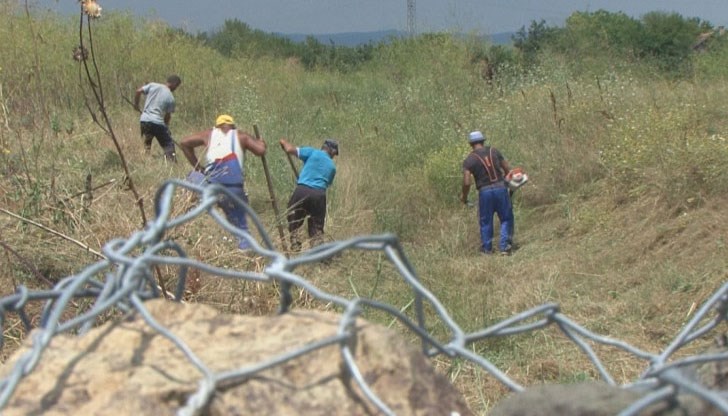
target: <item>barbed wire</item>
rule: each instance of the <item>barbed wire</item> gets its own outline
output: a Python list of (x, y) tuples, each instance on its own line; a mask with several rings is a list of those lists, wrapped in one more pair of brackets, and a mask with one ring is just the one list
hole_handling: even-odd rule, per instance
[[(32, 290), (20, 285), (14, 294), (0, 298), (0, 330), (4, 330), (7, 313), (16, 313), (27, 331), (32, 330), (31, 319), (25, 308), (36, 302), (43, 302), (38, 328), (31, 333), (32, 347), (20, 356), (6, 377), (0, 381), (0, 409), (5, 408), (22, 380), (34, 370), (54, 336), (65, 332), (85, 333), (114, 311), (137, 312), (149, 326), (174, 344), (201, 374), (197, 389), (177, 412), (179, 416), (196, 415), (208, 404), (217, 389), (238, 383), (257, 373), (331, 345), (338, 345), (346, 369), (370, 402), (384, 414), (393, 415), (393, 411), (372, 390), (360, 372), (351, 347), (357, 336), (355, 322), (365, 307), (381, 311), (391, 316), (421, 339), (424, 353), (429, 357), (444, 356), (467, 360), (483, 369), (512, 391), (519, 392), (525, 389), (488, 359), (469, 348), (473, 343), (490, 338), (516, 335), (555, 326), (584, 353), (604, 381), (609, 385), (646, 392), (643, 396), (621, 412), (619, 416), (634, 416), (655, 403), (673, 400), (680, 394), (695, 396), (723, 413), (728, 415), (728, 393), (703, 384), (684, 369), (728, 360), (728, 351), (710, 352), (674, 360), (675, 353), (690, 343), (706, 336), (725, 320), (728, 309), (728, 282), (719, 288), (698, 310), (672, 341), (660, 353), (650, 353), (620, 340), (599, 335), (577, 324), (561, 313), (557, 304), (545, 304), (517, 314), (481, 330), (467, 333), (453, 320), (446, 308), (419, 280), (396, 236), (389, 234), (357, 237), (347, 240), (322, 244), (291, 258), (276, 250), (260, 218), (246, 203), (221, 186), (199, 186), (179, 180), (169, 180), (155, 194), (155, 219), (126, 239), (115, 239), (106, 243), (102, 251), (105, 259), (88, 266), (81, 272), (61, 280), (50, 290)], [(177, 302), (183, 298), (188, 270), (194, 268), (222, 278), (276, 284), (280, 293), (279, 314), (288, 311), (292, 304), (291, 287), (297, 286), (318, 300), (341, 307), (342, 312), (336, 335), (249, 367), (214, 372), (176, 335), (156, 321), (144, 305), (144, 301), (165, 295), (154, 279), (152, 268), (159, 265), (177, 266), (177, 286), (171, 295)], [(349, 249), (383, 252), (414, 295), (414, 321), (396, 307), (371, 299), (356, 297), (350, 299), (324, 291), (294, 272), (298, 267), (331, 259)], [(208, 214), (225, 230), (249, 243), (256, 254), (266, 259), (267, 265), (261, 272), (236, 270), (213, 266), (188, 257), (182, 246), (164, 237), (170, 230)], [(589, 343), (595, 343), (620, 349), (646, 363), (647, 368), (635, 382), (619, 386)], [(215, 209), (218, 199), (224, 196), (245, 209), (262, 242), (232, 225)], [(447, 329), (450, 338), (441, 342), (426, 329), (424, 305), (429, 306)], [(173, 207), (182, 190), (199, 195), (197, 204), (182, 214), (173, 217)], [(76, 299), (91, 299), (90, 306), (65, 319)]]

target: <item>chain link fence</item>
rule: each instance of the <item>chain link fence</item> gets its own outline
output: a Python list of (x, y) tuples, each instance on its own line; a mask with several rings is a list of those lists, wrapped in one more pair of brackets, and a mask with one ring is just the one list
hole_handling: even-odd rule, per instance
[[(623, 410), (619, 416), (636, 415), (653, 404), (674, 399), (680, 394), (692, 395), (728, 415), (728, 393), (700, 383), (686, 369), (728, 360), (728, 351), (718, 351), (677, 359), (674, 354), (687, 345), (710, 335), (725, 319), (728, 306), (728, 282), (715, 292), (695, 313), (692, 318), (662, 351), (653, 353), (639, 349), (626, 342), (596, 334), (563, 315), (556, 304), (545, 304), (520, 313), (479, 331), (467, 333), (453, 320), (446, 308), (420, 281), (396, 237), (392, 235), (365, 236), (324, 244), (291, 258), (276, 250), (259, 217), (248, 205), (221, 186), (200, 187), (180, 180), (169, 180), (155, 194), (155, 219), (128, 238), (111, 240), (102, 248), (104, 259), (60, 281), (50, 290), (30, 290), (20, 285), (14, 294), (0, 298), (0, 329), (4, 329), (8, 313), (16, 314), (28, 331), (32, 328), (29, 305), (42, 304), (38, 329), (32, 332), (32, 347), (18, 359), (6, 377), (0, 381), (0, 409), (4, 408), (25, 376), (33, 371), (54, 336), (63, 333), (75, 333), (81, 335), (116, 311), (138, 313), (149, 326), (174, 343), (200, 372), (198, 388), (178, 411), (178, 415), (196, 415), (211, 400), (217, 388), (260, 372), (329, 345), (338, 345), (347, 370), (367, 397), (383, 414), (392, 415), (392, 411), (371, 389), (358, 369), (350, 341), (357, 336), (355, 321), (364, 308), (372, 308), (390, 315), (422, 340), (423, 353), (430, 357), (441, 355), (466, 360), (481, 368), (514, 392), (524, 391), (523, 387), (486, 358), (472, 351), (471, 344), (490, 338), (512, 336), (555, 326), (586, 355), (604, 381), (610, 385), (647, 392), (642, 398)], [(337, 335), (249, 368), (214, 372), (176, 335), (155, 321), (144, 305), (145, 300), (166, 296), (178, 301), (183, 298), (189, 268), (194, 268), (221, 278), (276, 284), (280, 294), (279, 312), (285, 313), (292, 305), (291, 289), (294, 285), (322, 302), (338, 306), (342, 311)], [(325, 261), (350, 249), (382, 252), (414, 294), (414, 320), (394, 306), (375, 300), (357, 297), (347, 298), (322, 290), (296, 273), (298, 266)], [(248, 241), (257, 255), (266, 259), (266, 267), (260, 272), (235, 270), (213, 266), (188, 257), (183, 247), (164, 237), (173, 229), (208, 214), (225, 230)], [(594, 350), (595, 343), (617, 348), (645, 362), (646, 371), (635, 381), (626, 385), (619, 385)], [(220, 196), (226, 196), (245, 209), (262, 242), (232, 225), (214, 208)], [(177, 284), (172, 293), (163, 293), (154, 276), (154, 268), (160, 265), (173, 266), (178, 273)], [(424, 311), (425, 305), (434, 312), (450, 334), (446, 341), (440, 341), (428, 331)], [(175, 216), (172, 209), (179, 194), (191, 191), (199, 196), (197, 203), (185, 213)], [(85, 299), (89, 306), (81, 310), (72, 305), (80, 299)]]

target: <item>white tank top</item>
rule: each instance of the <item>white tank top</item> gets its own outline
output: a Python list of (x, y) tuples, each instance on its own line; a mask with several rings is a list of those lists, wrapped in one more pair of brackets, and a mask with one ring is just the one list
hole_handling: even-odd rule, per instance
[(235, 153), (240, 165), (241, 171), (243, 171), (244, 153), (240, 147), (237, 135), (237, 129), (232, 129), (226, 134), (218, 128), (213, 128), (210, 138), (209, 145), (206, 154), (206, 166), (212, 164), (216, 159), (220, 159), (231, 153)]

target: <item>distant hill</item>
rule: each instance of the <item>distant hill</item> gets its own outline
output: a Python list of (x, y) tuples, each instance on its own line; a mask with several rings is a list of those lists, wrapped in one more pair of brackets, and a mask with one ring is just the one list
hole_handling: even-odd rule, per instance
[[(304, 42), (309, 36), (314, 38), (320, 43), (328, 45), (332, 44), (340, 46), (352, 47), (369, 43), (374, 44), (408, 36), (406, 32), (394, 30), (387, 30), (383, 31), (363, 32), (349, 32), (329, 34), (296, 34), (274, 33), (274, 35), (290, 39), (295, 42)], [(484, 37), (489, 38), (494, 44), (501, 45), (511, 44), (514, 32), (503, 32)]]
[(512, 43), (512, 37), (517, 33), (515, 32), (501, 32), (503, 33), (498, 33), (490, 35), (490, 38), (493, 43), (493, 44), (500, 45), (507, 45)]

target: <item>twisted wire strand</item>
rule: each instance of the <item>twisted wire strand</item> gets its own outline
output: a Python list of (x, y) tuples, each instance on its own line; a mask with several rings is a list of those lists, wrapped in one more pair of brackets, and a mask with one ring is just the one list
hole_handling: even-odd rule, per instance
[[(647, 368), (637, 380), (619, 387), (647, 392), (639, 399), (621, 411), (620, 416), (633, 416), (655, 403), (673, 400), (679, 394), (692, 395), (728, 415), (728, 394), (707, 387), (692, 378), (683, 368), (728, 360), (728, 352), (711, 352), (671, 361), (676, 352), (713, 331), (725, 320), (728, 309), (728, 283), (724, 284), (700, 307), (692, 318), (660, 353), (650, 353), (620, 340), (598, 335), (574, 322), (560, 312), (559, 305), (548, 303), (514, 315), (483, 329), (466, 333), (450, 315), (447, 309), (419, 279), (396, 236), (390, 234), (361, 236), (342, 241), (326, 243), (290, 258), (276, 249), (260, 218), (245, 202), (220, 185), (200, 186), (177, 180), (170, 180), (161, 186), (155, 195), (155, 219), (126, 239), (109, 240), (102, 249), (105, 259), (90, 265), (77, 274), (61, 279), (53, 289), (34, 291), (19, 285), (15, 293), (0, 298), (0, 330), (4, 329), (8, 313), (16, 313), (27, 331), (32, 330), (26, 307), (37, 302), (44, 302), (40, 315), (39, 327), (31, 333), (31, 348), (19, 357), (7, 376), (0, 381), (0, 409), (5, 408), (22, 380), (35, 369), (52, 339), (59, 334), (71, 332), (83, 334), (115, 312), (139, 314), (149, 327), (171, 341), (200, 373), (197, 389), (176, 413), (181, 416), (197, 415), (206, 407), (217, 389), (238, 384), (261, 372), (330, 345), (338, 345), (349, 378), (355, 382), (371, 404), (384, 414), (394, 414), (387, 404), (380, 399), (359, 371), (354, 353), (357, 336), (356, 320), (365, 308), (376, 309), (389, 315), (422, 341), (423, 351), (429, 358), (440, 355), (467, 360), (487, 372), (512, 391), (519, 392), (525, 389), (486, 358), (468, 347), (488, 338), (512, 336), (555, 326), (585, 354), (605, 383), (617, 385), (591, 345), (596, 344), (617, 348), (647, 363)], [(164, 296), (154, 280), (152, 269), (157, 265), (177, 266), (177, 283), (173, 300), (181, 302), (189, 269), (194, 268), (221, 278), (278, 285), (280, 293), (279, 313), (289, 310), (292, 302), (291, 288), (295, 285), (320, 302), (338, 306), (342, 311), (336, 335), (319, 340), (248, 367), (214, 372), (177, 336), (154, 319), (144, 305), (144, 301)], [(298, 267), (330, 259), (350, 250), (381, 251), (414, 295), (414, 319), (392, 305), (361, 297), (349, 298), (326, 292), (295, 272)], [(263, 272), (234, 270), (203, 263), (187, 256), (183, 246), (164, 238), (172, 230), (206, 215), (211, 217), (222, 229), (248, 242), (257, 256), (266, 261)], [(246, 210), (262, 244), (249, 233), (233, 226), (214, 208), (222, 196)], [(441, 341), (428, 331), (423, 310), (426, 303), (444, 328), (450, 338)], [(196, 205), (174, 217), (173, 208), (180, 194), (190, 192), (199, 196)], [(67, 316), (73, 301), (79, 299), (92, 299), (90, 306), (64, 321), (61, 316)]]

